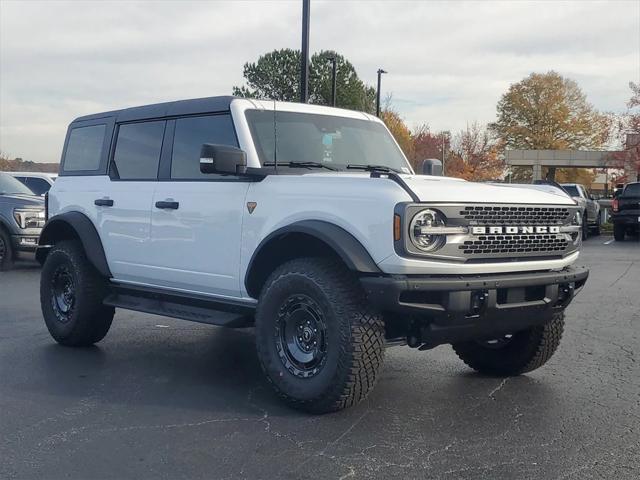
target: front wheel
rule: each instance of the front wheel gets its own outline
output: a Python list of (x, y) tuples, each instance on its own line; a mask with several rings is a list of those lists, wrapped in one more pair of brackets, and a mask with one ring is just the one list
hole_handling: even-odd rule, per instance
[(111, 325), (115, 308), (104, 306), (102, 302), (106, 292), (106, 281), (96, 270), (87, 258), (81, 244), (76, 241), (64, 241), (55, 245), (47, 256), (41, 273), (40, 292), (41, 307), (44, 319), (51, 336), (60, 344), (68, 346), (89, 346), (101, 340), (107, 333)]
[(256, 314), (256, 338), (258, 355), (264, 372), (278, 394), (288, 403), (297, 408), (314, 413), (325, 413), (335, 411), (354, 405), (366, 397), (375, 384), (384, 356), (384, 324), (381, 315), (369, 308), (356, 278), (339, 262), (321, 258), (302, 258), (292, 260), (282, 265), (271, 274), (261, 293)]
[(613, 231), (614, 235), (614, 239), (617, 241), (624, 241), (625, 235), (625, 226), (621, 224), (614, 224), (614, 228)]
[(471, 368), (481, 373), (496, 376), (514, 376), (535, 370), (545, 364), (553, 355), (560, 343), (564, 327), (564, 312), (556, 314), (545, 324), (498, 338), (481, 341), (470, 341), (453, 344), (453, 349), (460, 359)]
[(11, 269), (13, 262), (13, 254), (10, 236), (0, 226), (0, 271), (3, 271)]
[(589, 233), (589, 228), (587, 219), (586, 212), (583, 218), (582, 227), (582, 241), (584, 241), (588, 239)]

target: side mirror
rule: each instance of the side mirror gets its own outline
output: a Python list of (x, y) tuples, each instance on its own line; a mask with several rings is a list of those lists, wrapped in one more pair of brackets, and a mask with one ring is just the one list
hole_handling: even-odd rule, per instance
[(235, 175), (242, 175), (246, 173), (246, 153), (242, 150), (236, 147), (225, 145), (207, 144), (203, 144), (201, 148), (200, 161), (200, 172), (207, 174), (214, 174), (212, 173)]
[(423, 175), (442, 176), (443, 172), (442, 162), (437, 159), (424, 159), (418, 166), (418, 172)]

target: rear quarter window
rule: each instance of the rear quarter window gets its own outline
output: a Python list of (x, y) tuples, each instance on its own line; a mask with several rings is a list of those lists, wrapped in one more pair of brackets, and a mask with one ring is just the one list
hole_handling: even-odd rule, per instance
[(63, 172), (84, 172), (97, 171), (100, 167), (106, 131), (106, 124), (98, 124), (89, 126), (73, 128), (70, 132), (63, 161)]

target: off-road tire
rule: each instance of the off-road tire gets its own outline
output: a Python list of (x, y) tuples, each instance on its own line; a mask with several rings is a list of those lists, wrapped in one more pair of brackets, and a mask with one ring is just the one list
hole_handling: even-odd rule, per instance
[(625, 237), (626, 230), (624, 225), (618, 224), (614, 224), (613, 233), (615, 241), (624, 241)]
[(589, 235), (589, 228), (587, 219), (586, 215), (586, 211), (584, 218), (583, 216), (582, 229), (582, 241), (586, 241), (588, 239)]
[[(87, 259), (83, 247), (78, 241), (71, 240), (61, 242), (55, 245), (48, 254), (42, 269), (40, 285), (40, 299), (43, 316), (51, 336), (61, 345), (78, 347), (91, 345), (103, 339), (110, 328), (114, 314), (114, 308), (105, 306), (102, 303), (107, 291), (107, 282)], [(55, 293), (57, 288), (54, 284), (61, 271), (70, 278), (74, 289), (73, 300), (67, 313), (62, 313), (57, 303)]]
[[(261, 293), (256, 313), (256, 337), (258, 356), (263, 370), (271, 384), (282, 399), (295, 408), (312, 413), (327, 413), (353, 406), (365, 398), (375, 385), (383, 361), (385, 348), (384, 325), (382, 315), (370, 308), (356, 277), (338, 261), (324, 258), (299, 258), (287, 262), (277, 268), (266, 281)], [(278, 347), (277, 327), (282, 310), (289, 299), (302, 294), (315, 301), (324, 319), (327, 340), (326, 361), (320, 371), (309, 378), (301, 378), (282, 358), (282, 349)]]
[(11, 239), (7, 232), (0, 225), (0, 271), (6, 271), (11, 269), (13, 265), (13, 250), (12, 246)]
[(462, 342), (453, 345), (454, 351), (463, 362), (471, 368), (483, 374), (502, 377), (515, 376), (535, 370), (545, 364), (553, 355), (560, 343), (564, 327), (564, 312), (553, 315), (550, 321), (540, 326), (533, 327), (526, 330), (514, 333), (510, 341), (500, 348), (490, 348), (474, 341)]

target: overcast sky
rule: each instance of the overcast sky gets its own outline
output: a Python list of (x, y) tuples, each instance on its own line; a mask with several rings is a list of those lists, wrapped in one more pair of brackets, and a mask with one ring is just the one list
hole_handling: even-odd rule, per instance
[[(92, 1), (54, 2), (0, 0), (0, 151), (34, 161), (58, 161), (67, 124), (76, 116), (129, 106), (180, 99), (229, 94), (233, 85), (242, 84), (242, 65), (275, 48), (300, 48), (301, 2), (140, 1)], [(333, 49), (348, 57), (363, 80), (374, 85), (377, 67), (390, 71), (383, 79), (383, 94), (392, 92), (394, 105), (410, 126), (428, 122), (432, 130), (458, 130), (473, 121), (488, 122), (494, 120), (496, 102), (509, 85), (534, 72), (554, 70), (577, 81), (597, 109), (621, 112), (630, 95), (628, 81), (640, 81), (640, 1), (434, 2), (345, 2), (312, 0), (310, 50)]]

